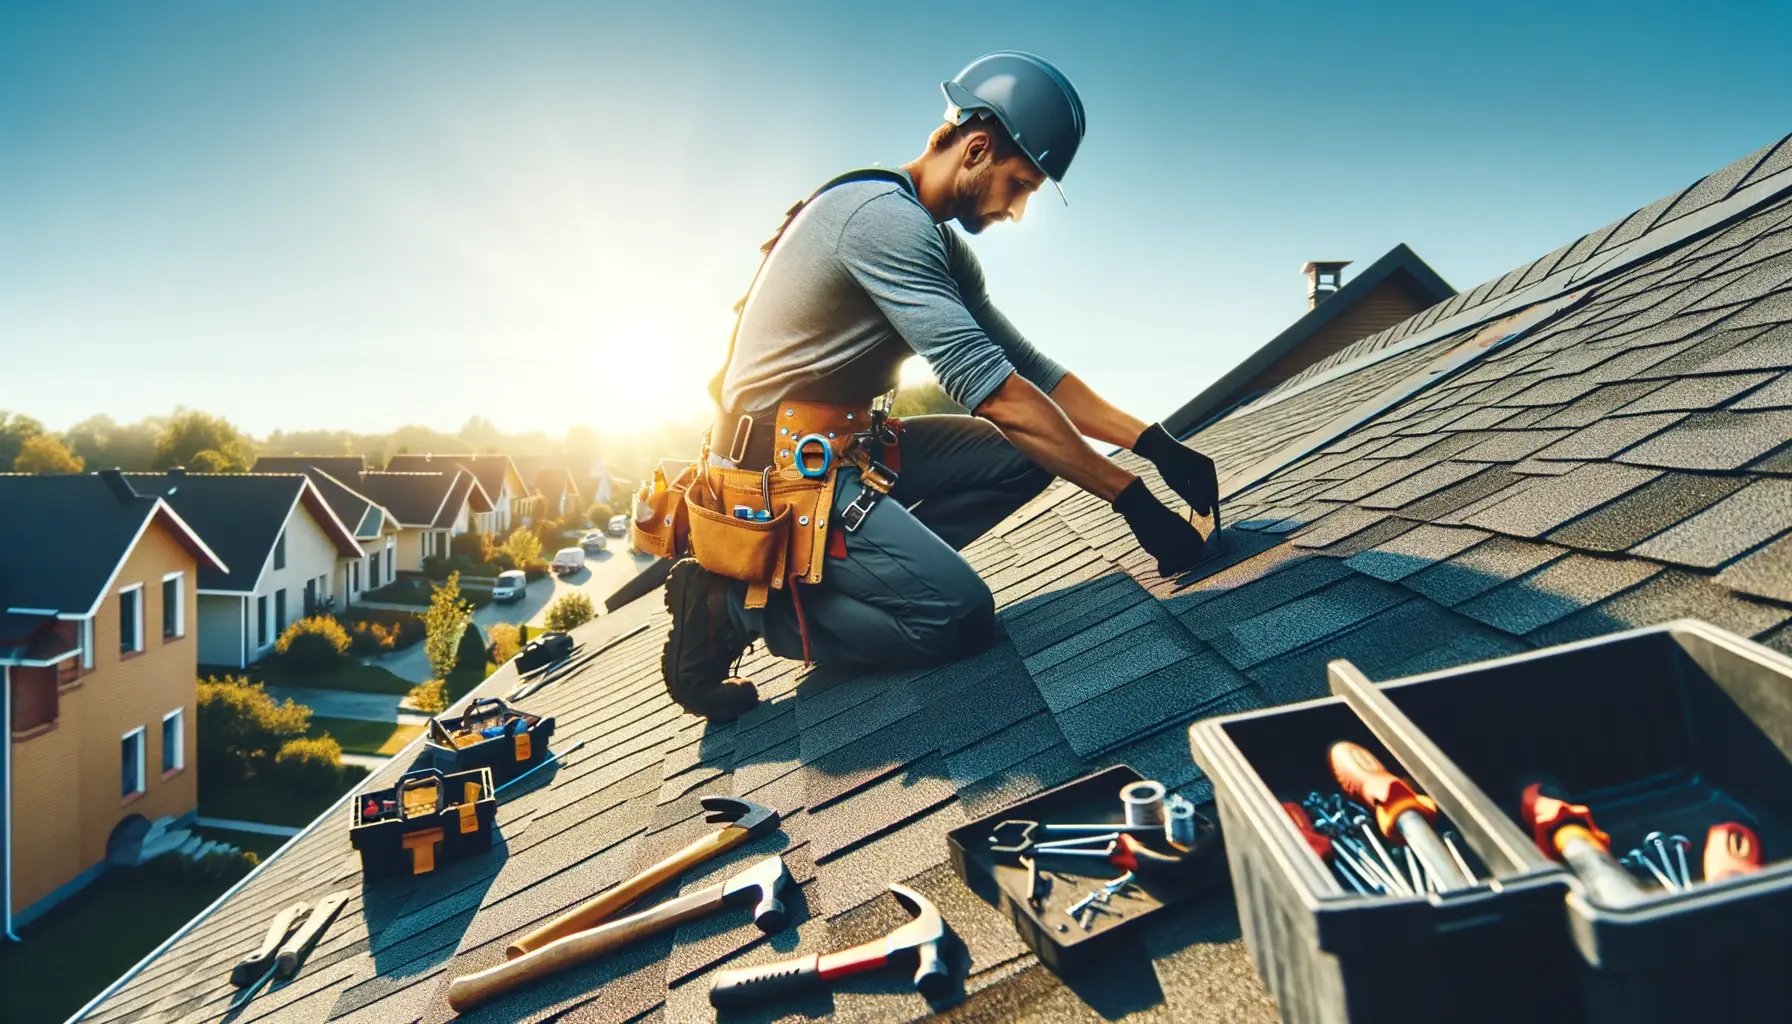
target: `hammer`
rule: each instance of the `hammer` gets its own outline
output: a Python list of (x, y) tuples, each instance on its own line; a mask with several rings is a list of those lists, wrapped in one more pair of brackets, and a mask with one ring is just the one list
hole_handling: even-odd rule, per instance
[(525, 955), (477, 973), (455, 978), (448, 987), (448, 1005), (461, 1014), (511, 990), (586, 962), (619, 947), (727, 906), (753, 904), (755, 925), (767, 933), (783, 928), (788, 918), (779, 896), (791, 878), (780, 856), (775, 855), (749, 865), (725, 881), (594, 928), (556, 940)]
[(932, 1000), (946, 995), (952, 982), (938, 948), (945, 935), (945, 922), (935, 906), (918, 892), (899, 884), (890, 884), (890, 890), (913, 918), (886, 936), (836, 952), (811, 955), (765, 965), (724, 970), (715, 974), (709, 993), (711, 1004), (719, 1009), (736, 1008), (825, 986), (835, 979), (881, 967), (913, 950), (919, 964), (913, 980), (919, 993)]
[(591, 928), (653, 889), (693, 867), (750, 840), (771, 833), (780, 823), (780, 814), (771, 808), (742, 799), (707, 795), (699, 801), (705, 811), (705, 822), (727, 824), (542, 926), (514, 940), (506, 949), (506, 958), (515, 959), (559, 939)]

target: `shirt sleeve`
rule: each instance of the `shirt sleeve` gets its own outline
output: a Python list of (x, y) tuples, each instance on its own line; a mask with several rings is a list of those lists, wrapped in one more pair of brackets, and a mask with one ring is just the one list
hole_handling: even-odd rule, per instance
[(928, 362), (945, 392), (967, 409), (976, 410), (1017, 367), (966, 304), (950, 268), (944, 242), (929, 216), (899, 192), (889, 192), (866, 201), (844, 223), (835, 251), (846, 273), (859, 284), (907, 344)]
[(994, 306), (988, 295), (981, 266), (974, 253), (956, 232), (949, 229), (942, 233), (947, 244), (949, 267), (966, 307), (993, 342), (999, 346), (1017, 371), (1048, 395), (1067, 373), (1067, 369), (1034, 347), (1016, 327)]

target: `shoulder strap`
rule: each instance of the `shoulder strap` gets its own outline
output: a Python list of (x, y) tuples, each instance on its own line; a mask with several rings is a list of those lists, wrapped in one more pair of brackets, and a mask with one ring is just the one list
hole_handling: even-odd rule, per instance
[(787, 210), (780, 225), (770, 238), (761, 245), (762, 259), (750, 283), (747, 292), (733, 305), (736, 319), (730, 334), (727, 351), (722, 364), (709, 383), (708, 390), (718, 409), (722, 407), (722, 390), (726, 372), (732, 360), (745, 305), (763, 270), (774, 247), (801, 211), (819, 195), (837, 186), (855, 181), (884, 180), (893, 182), (912, 194), (913, 186), (908, 177), (900, 171), (877, 167), (867, 167), (850, 171), (832, 178)]

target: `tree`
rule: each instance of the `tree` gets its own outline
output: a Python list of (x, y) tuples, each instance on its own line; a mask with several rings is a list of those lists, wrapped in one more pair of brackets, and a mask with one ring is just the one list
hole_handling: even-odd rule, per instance
[(598, 529), (606, 529), (610, 520), (615, 514), (614, 510), (610, 504), (598, 502), (589, 506), (586, 513), (591, 526)]
[(277, 704), (260, 683), (252, 683), (245, 677), (225, 676), (202, 679), (197, 686), (197, 732), (201, 776), (213, 784), (240, 778), (267, 765), (283, 744), (306, 734), (312, 710), (289, 699)]
[(91, 468), (118, 468), (126, 470), (148, 470), (152, 464), (157, 436), (166, 421), (150, 418), (128, 426), (118, 424), (106, 415), (95, 415), (76, 424), (64, 435), (71, 450)]
[(540, 557), (542, 550), (541, 540), (535, 533), (526, 528), (517, 528), (511, 532), (500, 549), (509, 555), (515, 564), (520, 567), (524, 566)]
[[(164, 470), (177, 466), (196, 468), (203, 462), (208, 472), (228, 471), (235, 472), (246, 471), (253, 460), (252, 447), (247, 437), (224, 418), (200, 411), (181, 408), (177, 410), (158, 436), (152, 465), (154, 469)], [(201, 458), (207, 452), (214, 453)]]
[(43, 425), (38, 421), (22, 414), (13, 414), (0, 409), (0, 465), (11, 466), (20, 455), (27, 440), (44, 433)]
[(429, 606), (422, 616), (425, 624), (425, 653), (436, 680), (444, 679), (452, 673), (457, 663), (461, 637), (470, 622), (473, 610), (471, 604), (461, 598), (458, 582), (460, 573), (453, 571), (443, 583), (433, 589)]
[(26, 439), (12, 465), (15, 472), (38, 474), (64, 474), (81, 473), (84, 464), (81, 458), (73, 454), (55, 436), (48, 434), (37, 434)]
[(445, 682), (441, 679), (433, 679), (415, 686), (407, 693), (407, 700), (420, 711), (434, 715), (446, 710), (450, 703)]
[(558, 631), (565, 631), (590, 621), (595, 615), (594, 607), (589, 597), (581, 591), (571, 591), (564, 594), (550, 605), (546, 612), (544, 621), (548, 629)]

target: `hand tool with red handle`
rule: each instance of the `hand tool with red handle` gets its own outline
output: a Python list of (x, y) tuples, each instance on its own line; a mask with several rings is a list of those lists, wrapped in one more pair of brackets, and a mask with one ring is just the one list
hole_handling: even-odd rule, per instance
[(730, 905), (753, 905), (755, 925), (767, 933), (781, 929), (789, 919), (779, 896), (791, 878), (780, 856), (772, 856), (750, 865), (723, 882), (659, 904), (651, 908), (551, 942), (519, 958), (507, 960), (487, 970), (453, 979), (448, 988), (448, 1003), (456, 1012), (465, 1012), (517, 988), (584, 963), (614, 949)]
[(1760, 844), (1755, 832), (1738, 822), (1726, 822), (1711, 826), (1708, 832), (1703, 861), (1703, 874), (1705, 882), (1715, 882), (1761, 870), (1763, 858)]
[(699, 801), (706, 812), (705, 821), (724, 826), (540, 927), (514, 940), (506, 949), (506, 957), (514, 959), (557, 940), (590, 929), (650, 891), (692, 867), (755, 838), (768, 834), (779, 826), (780, 814), (771, 808), (742, 799), (708, 795)]
[(709, 993), (710, 1002), (717, 1008), (736, 1008), (826, 986), (836, 979), (880, 968), (912, 952), (919, 963), (913, 980), (917, 989), (929, 999), (944, 996), (951, 988), (951, 978), (938, 948), (945, 934), (945, 924), (936, 907), (919, 893), (899, 884), (890, 884), (890, 890), (913, 918), (884, 937), (836, 952), (811, 955), (760, 966), (726, 969), (715, 974)]
[(1437, 811), (1435, 800), (1416, 792), (1410, 782), (1389, 772), (1370, 751), (1358, 744), (1342, 741), (1333, 745), (1330, 751), (1331, 768), (1342, 790), (1351, 797), (1367, 804), (1375, 816), (1377, 827), (1385, 838), (1403, 840), (1417, 858), (1426, 876), (1435, 880), (1440, 892), (1473, 887), (1476, 882), (1465, 877), (1432, 827)]
[(1630, 873), (1610, 855), (1609, 835), (1596, 827), (1587, 805), (1572, 803), (1546, 792), (1544, 783), (1534, 782), (1524, 788), (1519, 816), (1523, 824), (1532, 830), (1534, 841), (1546, 856), (1566, 863), (1589, 889), (1595, 901), (1608, 906), (1622, 906), (1648, 899), (1648, 893), (1640, 887)]
[(1290, 801), (1285, 801), (1280, 805), (1307, 845), (1321, 861), (1333, 867), (1341, 877), (1359, 893), (1367, 895), (1368, 891), (1357, 877), (1331, 838), (1315, 830), (1310, 817), (1300, 805)]

